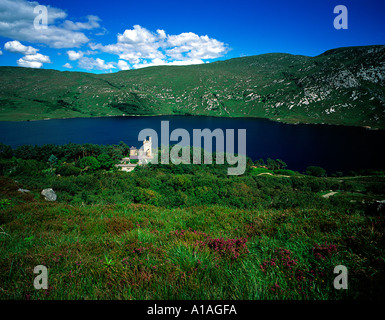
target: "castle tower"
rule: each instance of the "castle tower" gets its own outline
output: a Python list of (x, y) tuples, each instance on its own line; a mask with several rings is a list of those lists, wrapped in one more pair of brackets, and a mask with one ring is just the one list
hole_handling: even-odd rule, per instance
[(132, 146), (130, 149), (130, 156), (137, 156), (138, 154), (138, 150), (134, 147)]
[(146, 157), (151, 158), (152, 158), (152, 138), (153, 137), (149, 136), (149, 140), (146, 140), (146, 138), (143, 142), (143, 153)]

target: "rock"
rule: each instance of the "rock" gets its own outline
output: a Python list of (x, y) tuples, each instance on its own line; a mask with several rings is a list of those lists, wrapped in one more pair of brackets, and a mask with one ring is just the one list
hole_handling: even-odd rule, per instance
[(57, 197), (57, 196), (53, 189), (52, 188), (48, 188), (43, 190), (42, 190), (41, 194), (45, 197), (45, 200), (50, 201), (56, 201)]
[(381, 200), (383, 201), (376, 201), (370, 204), (366, 207), (365, 212), (366, 215), (377, 216), (381, 216), (385, 215), (385, 200)]
[(24, 193), (29, 193), (30, 191), (30, 190), (19, 188), (18, 191)]

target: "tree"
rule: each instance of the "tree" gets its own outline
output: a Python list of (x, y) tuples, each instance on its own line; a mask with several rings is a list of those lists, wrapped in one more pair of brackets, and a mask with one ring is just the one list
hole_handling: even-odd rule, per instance
[(129, 154), (130, 148), (127, 144), (122, 141), (119, 142), (119, 147), (123, 155), (124, 154)]
[(99, 155), (97, 159), (99, 161), (101, 169), (109, 169), (114, 166), (114, 162), (108, 154), (104, 153), (103, 153)]
[(51, 154), (51, 155), (48, 159), (48, 163), (49, 163), (51, 168), (57, 165), (58, 159), (55, 155)]
[(53, 168), (57, 166), (58, 159), (55, 155), (51, 154), (51, 155), (48, 159), (48, 164), (49, 162), (51, 174), (53, 174)]
[(287, 167), (287, 165), (284, 161), (280, 159), (276, 159), (276, 163), (278, 167), (278, 169), (283, 169)]
[(261, 158), (257, 160), (254, 162), (254, 164), (255, 166), (260, 167), (265, 167), (266, 165), (263, 159)]
[(326, 170), (318, 166), (310, 166), (306, 168), (306, 174), (309, 175), (319, 177), (325, 176), (326, 174)]
[(94, 171), (100, 168), (100, 164), (98, 160), (94, 157), (92, 156), (88, 156), (80, 159), (78, 163), (78, 166), (82, 169)]
[(8, 159), (12, 158), (13, 152), (12, 148), (9, 146), (2, 143), (0, 143), (0, 158)]
[(57, 168), (56, 173), (61, 175), (62, 176), (70, 176), (72, 175), (76, 176), (80, 174), (81, 173), (81, 169), (71, 164), (65, 163), (64, 163)]
[(269, 157), (266, 161), (267, 168), (270, 170), (274, 170), (278, 169), (278, 165), (276, 161), (270, 158)]

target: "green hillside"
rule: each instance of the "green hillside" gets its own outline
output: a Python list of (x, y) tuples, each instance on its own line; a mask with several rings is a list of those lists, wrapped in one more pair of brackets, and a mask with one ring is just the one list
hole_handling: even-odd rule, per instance
[[(303, 174), (289, 170), (276, 170), (269, 164), (269, 174), (261, 174), (260, 161), (248, 161), (245, 173), (239, 176), (227, 176), (228, 164), (152, 164), (136, 167), (130, 174), (117, 169), (113, 163), (130, 150), (128, 145), (70, 144), (65, 145), (21, 146), (15, 149), (0, 145), (0, 210), (0, 300), (292, 300), (377, 300), (385, 297), (385, 208), (380, 200), (385, 199), (385, 171), (362, 170), (349, 176), (325, 176), (309, 169)], [(34, 267), (43, 264), (48, 270), (48, 290), (35, 290), (34, 285)], [(337, 276), (333, 271), (338, 264), (348, 268), (348, 290), (336, 290), (333, 284)], [(41, 192), (50, 187), (57, 197), (55, 201), (47, 201)]]
[(178, 115), (198, 115), (244, 117), (260, 117), (292, 123), (302, 122), (365, 126), (385, 128), (385, 46), (368, 46), (333, 49), (315, 57), (300, 56), (278, 53), (238, 58), (206, 64), (187, 66), (162, 66), (98, 75), (90, 73), (9, 67), (0, 67), (0, 120), (32, 120), (48, 118), (81, 117), (124, 115), (157, 115), (161, 114)]

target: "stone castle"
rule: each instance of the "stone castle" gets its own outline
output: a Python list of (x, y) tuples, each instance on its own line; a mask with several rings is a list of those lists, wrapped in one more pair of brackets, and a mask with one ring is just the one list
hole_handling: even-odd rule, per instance
[[(149, 160), (153, 158), (152, 153), (152, 140), (151, 135), (148, 140), (146, 138), (143, 142), (143, 146), (139, 150), (135, 147), (133, 146), (130, 148), (129, 157), (126, 157), (122, 158), (121, 163), (116, 165), (116, 167), (120, 167), (122, 171), (130, 172), (131, 171), (138, 165), (142, 165), (148, 163), (148, 159)], [(135, 163), (131, 163), (131, 160), (139, 160), (139, 161)]]
[(150, 135), (149, 140), (145, 139), (143, 142), (143, 148), (138, 150), (137, 148), (133, 147), (130, 148), (130, 157), (131, 159), (148, 158), (152, 158), (152, 139)]

